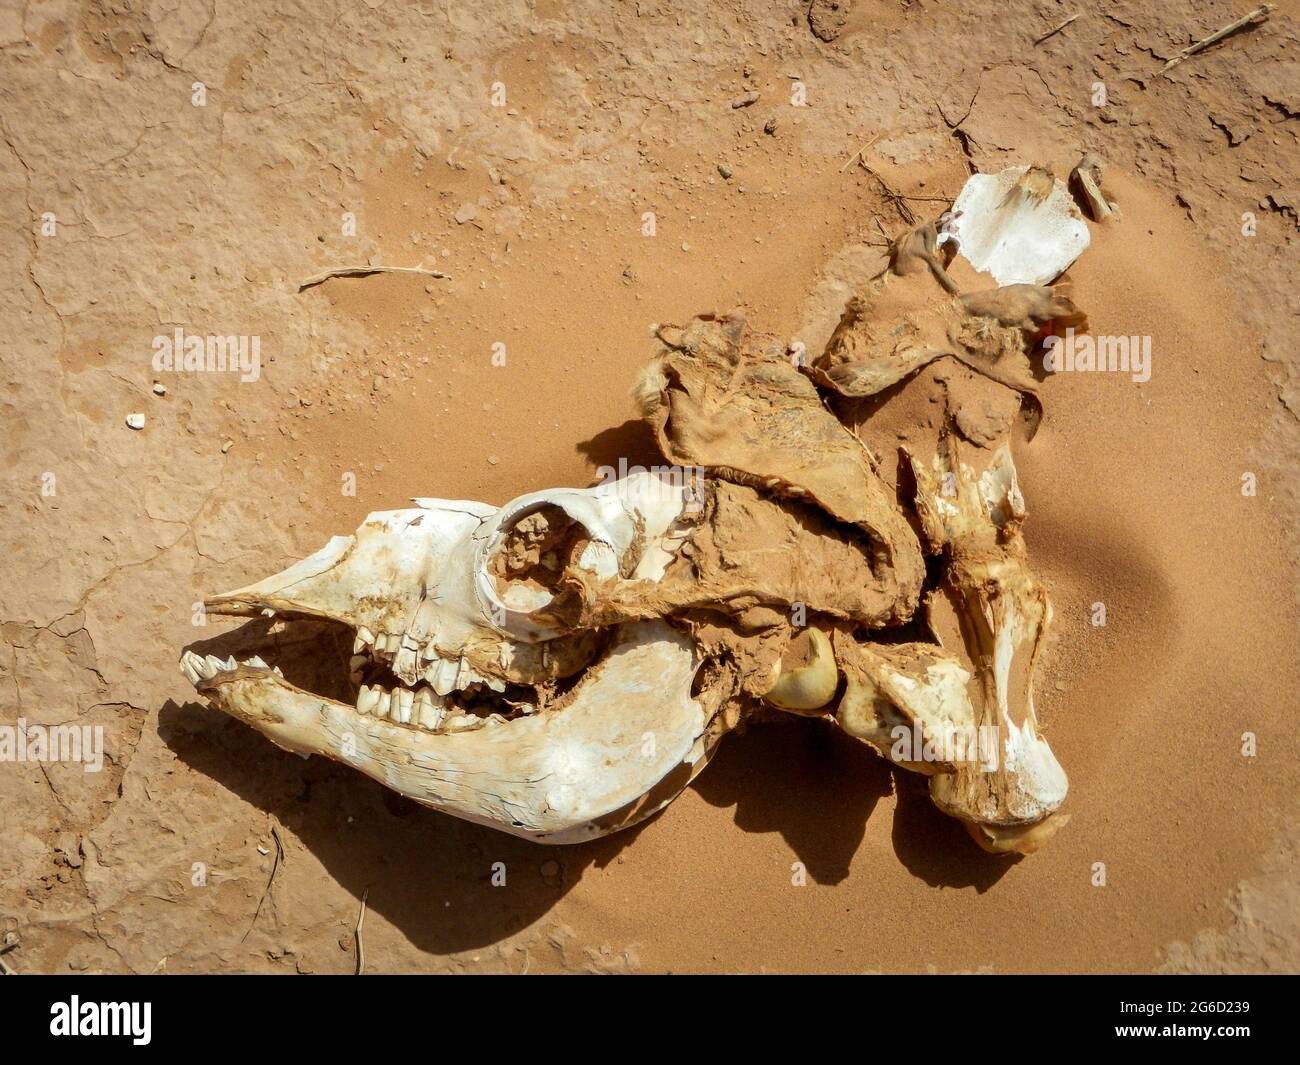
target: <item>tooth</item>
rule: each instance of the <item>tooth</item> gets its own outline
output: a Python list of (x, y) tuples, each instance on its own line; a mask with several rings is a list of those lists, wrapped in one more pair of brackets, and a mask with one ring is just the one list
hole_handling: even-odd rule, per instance
[(379, 688), (378, 690), (378, 698), (375, 705), (374, 714), (375, 718), (385, 719), (389, 717), (391, 706), (391, 693)]
[(187, 651), (183, 655), (179, 664), (181, 673), (189, 680), (192, 685), (197, 685), (199, 679), (201, 675), (197, 665), (199, 661), (198, 657), (192, 652)]
[(458, 671), (458, 663), (452, 660), (442, 659), (438, 664), (434, 673), (433, 686), (437, 694), (445, 696), (455, 689), (456, 675)]
[[(839, 684), (840, 676), (829, 638), (819, 628), (808, 628), (812, 654), (811, 661), (806, 665), (779, 673), (775, 681), (763, 698), (774, 706), (791, 711), (804, 712), (819, 710), (832, 700)], [(777, 670), (782, 665), (778, 661)]]
[(490, 689), (498, 692), (503, 691), (505, 687), (504, 682), (489, 678), (471, 669), (469, 672), (467, 686), (478, 683), (486, 686)]
[(361, 634), (359, 630), (355, 638), (352, 650), (354, 655), (356, 655), (364, 650), (367, 646), (367, 642)]
[(416, 710), (420, 726), (431, 731), (436, 730), (444, 718), (446, 712), (440, 700), (436, 700), (434, 693), (428, 688), (421, 688), (416, 697)]
[(487, 717), (484, 726), (493, 727), (505, 724), (507, 719), (503, 716), (495, 712)]
[(223, 664), (225, 670), (230, 671), (234, 671), (237, 667), (237, 663), (233, 656), (229, 656)]
[(409, 689), (401, 689), (395, 693), (396, 707), (393, 712), (393, 718), (400, 723), (407, 724), (411, 721), (414, 699), (414, 692)]
[(209, 679), (216, 675), (222, 668), (222, 663), (213, 656), (207, 656), (196, 662), (196, 666), (203, 677)]
[(421, 655), (422, 660), (427, 661), (435, 660), (439, 657), (434, 642), (430, 641), (422, 648)]
[(349, 666), (350, 670), (356, 670), (361, 668), (368, 660), (367, 656), (360, 654), (353, 654), (350, 659)]
[(357, 630), (357, 639), (368, 645), (374, 645), (376, 641), (375, 634), (365, 626), (359, 626)]
[(444, 731), (454, 733), (472, 730), (478, 727), (481, 723), (477, 716), (460, 713), (448, 717), (444, 724)]
[(400, 635), (396, 634), (389, 634), (386, 638), (386, 643), (385, 650), (391, 655), (395, 655), (401, 649), (402, 643), (402, 639)]
[(269, 668), (264, 660), (259, 656), (253, 656), (246, 661), (245, 665), (253, 666), (264, 669)]
[(364, 715), (373, 714), (379, 701), (380, 689), (363, 685), (358, 696), (357, 705), (358, 712)]
[(282, 668), (278, 666), (272, 667), (272, 672), (283, 679), (283, 673)]
[(466, 659), (462, 656), (458, 665), (455, 683), (457, 690), (464, 690), (468, 685), (472, 676), (472, 672)]
[(414, 649), (403, 646), (398, 652), (394, 660), (393, 671), (399, 676), (404, 678), (413, 677), (417, 674), (417, 655)]

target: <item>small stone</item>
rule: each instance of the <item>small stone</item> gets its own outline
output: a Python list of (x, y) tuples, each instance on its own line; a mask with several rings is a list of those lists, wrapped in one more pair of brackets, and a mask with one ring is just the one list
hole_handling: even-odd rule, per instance
[(167, 394), (167, 390), (165, 386), (158, 382), (153, 383), (152, 391), (155, 395), (164, 396)]
[(724, 163), (722, 164), (718, 164), (717, 168), (720, 175), (725, 179), (730, 179), (733, 175), (733, 171), (731, 167)]
[(775, 134), (777, 127), (777, 118), (772, 115), (766, 122), (763, 128), (765, 134), (770, 136)]
[(233, 446), (233, 440), (227, 440), (223, 442), (221, 448), (221, 452), (224, 454), (228, 453)]
[(733, 99), (730, 104), (732, 109), (738, 109), (748, 107), (757, 102), (761, 94), (757, 91), (751, 91)]
[(690, 252), (690, 245), (684, 241), (681, 245), (681, 250), (684, 252)]
[(127, 426), (134, 430), (140, 430), (144, 428), (145, 422), (145, 415), (142, 413), (130, 413), (125, 419)]
[(496, 456), (489, 456), (487, 459), (488, 464), (494, 466), (498, 464), (499, 460)]
[(477, 218), (477, 210), (475, 206), (467, 203), (463, 205), (455, 212), (454, 219), (457, 224), (464, 224), (472, 221)]

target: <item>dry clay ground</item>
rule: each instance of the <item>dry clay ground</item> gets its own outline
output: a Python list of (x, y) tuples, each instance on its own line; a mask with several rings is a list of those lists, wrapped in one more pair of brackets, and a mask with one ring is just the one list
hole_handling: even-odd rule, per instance
[[(4, 3), (0, 8), (4, 492), (0, 499), (0, 718), (103, 725), (107, 756), (101, 773), (66, 764), (0, 763), (0, 909), (7, 965), (17, 970), (351, 972), (359, 899), (368, 891), (365, 943), (369, 970), (1105, 970), (1299, 968), (1295, 568), (1300, 61), (1295, 3), (1157, 79), (1165, 58), (1243, 13), (1245, 2), (886, 2), (816, 5), (813, 34), (806, 2), (235, 2), (224, 0)], [(754, 728), (729, 742), (693, 788), (642, 829), (578, 848), (542, 848), (424, 811), (343, 767), (294, 757), (195, 702), (175, 663), (181, 648), (220, 629), (192, 625), (195, 600), (268, 573), (415, 494), (503, 501), (539, 486), (588, 483), (596, 466), (652, 456), (626, 392), (653, 349), (648, 325), (741, 305), (757, 326), (817, 345), (879, 242), (941, 207), (971, 170), (1039, 160), (1067, 168), (1083, 149), (1105, 156), (1124, 215), (1071, 272), (1095, 329), (1154, 336), (1152, 381), (1086, 374), (1047, 382), (1045, 427), (1019, 458), (1030, 511), (1027, 542), (1060, 613), (1040, 685), (1046, 730), (1071, 777), (1073, 821), (1045, 851), (1017, 863), (985, 856), (876, 756), (810, 721)], [(192, 333), (260, 336), (261, 376), (154, 372), (151, 341), (180, 327)], [(449, 279), (373, 275), (296, 291), (317, 270), (364, 262), (441, 268)], [(1108, 604), (1109, 625), (1087, 624), (1093, 602)]]

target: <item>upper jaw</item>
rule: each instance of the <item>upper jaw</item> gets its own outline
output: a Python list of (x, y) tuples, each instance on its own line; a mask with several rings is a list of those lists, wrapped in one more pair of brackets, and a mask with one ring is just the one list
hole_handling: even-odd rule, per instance
[[(239, 589), (204, 599), (210, 612), (237, 616), (276, 615), (323, 618), (343, 622), (354, 629), (353, 655), (382, 663), (405, 688), (424, 683), (440, 697), (481, 684), (501, 693), (510, 684), (537, 685), (572, 676), (592, 661), (604, 638), (587, 623), (588, 602), (578, 602), (576, 624), (564, 624), (554, 615), (561, 602), (625, 580), (657, 581), (682, 540), (670, 529), (684, 510), (690, 487), (644, 473), (595, 489), (560, 489), (526, 494), (500, 508), (463, 500), (418, 499), (418, 507), (370, 514), (353, 535), (333, 538), (325, 547), (273, 576)], [(493, 563), (518, 522), (548, 508), (581, 532), (581, 545), (559, 573), (567, 594), (527, 592), (527, 581), (493, 574)]]

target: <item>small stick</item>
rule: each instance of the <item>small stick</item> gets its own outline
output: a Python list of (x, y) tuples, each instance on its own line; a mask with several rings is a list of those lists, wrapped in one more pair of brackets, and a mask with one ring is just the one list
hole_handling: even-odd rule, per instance
[(363, 892), (360, 909), (355, 928), (354, 936), (356, 955), (355, 975), (363, 975), (365, 961), (364, 946), (362, 936), (362, 928), (366, 912), (369, 888), (367, 887)]
[(441, 279), (450, 276), (436, 270), (417, 268), (378, 266), (350, 266), (334, 268), (312, 276), (300, 283), (298, 290), (299, 292), (335, 277), (359, 277), (382, 273), (416, 274)]
[(285, 856), (284, 848), (276, 825), (272, 823), (271, 828), (271, 833), (276, 846), (276, 852), (272, 867), (267, 884), (259, 901), (251, 922), (240, 942), (244, 942), (253, 929), (260, 914), (262, 907), (270, 893), (275, 877)]
[(1081, 13), (1076, 13), (1065, 20), (1054, 28), (1048, 31), (1036, 39), (1033, 43), (1035, 46), (1042, 43), (1060, 32), (1081, 17)]
[(1271, 3), (1265, 3), (1247, 14), (1181, 51), (1164, 65), (1156, 76), (1164, 76), (1172, 68), (1185, 60), (1217, 43), (1233, 33), (1260, 18), (1266, 20), (1273, 7)]
[(841, 173), (845, 172), (852, 164), (856, 160), (878, 140), (882, 133), (878, 132), (865, 144), (854, 153), (844, 165), (841, 169)]

